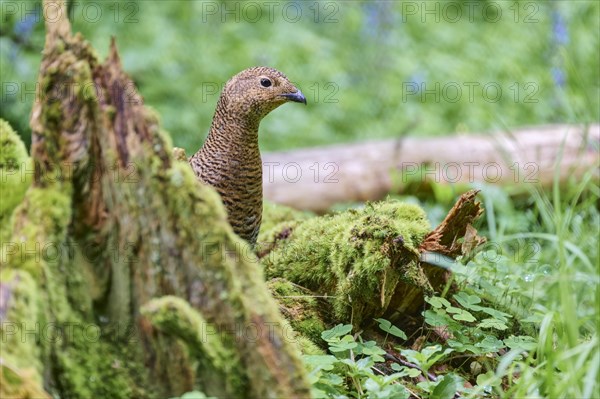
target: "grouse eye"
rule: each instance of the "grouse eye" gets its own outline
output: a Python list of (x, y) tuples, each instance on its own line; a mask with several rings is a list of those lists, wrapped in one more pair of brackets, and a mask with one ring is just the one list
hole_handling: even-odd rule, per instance
[(270, 87), (272, 84), (271, 80), (267, 78), (262, 78), (260, 82), (262, 86), (266, 88), (266, 87)]

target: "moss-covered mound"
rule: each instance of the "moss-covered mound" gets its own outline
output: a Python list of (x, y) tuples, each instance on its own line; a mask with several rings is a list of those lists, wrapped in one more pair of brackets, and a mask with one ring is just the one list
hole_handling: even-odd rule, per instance
[[(272, 245), (272, 250), (261, 259), (268, 278), (281, 277), (317, 293), (330, 296), (335, 319), (352, 321), (356, 326), (384, 313), (400, 282), (428, 291), (429, 284), (418, 264), (418, 246), (429, 231), (430, 227), (423, 210), (417, 206), (390, 200), (383, 202), (367, 204), (363, 209), (354, 209), (328, 216), (313, 218), (300, 222), (283, 222), (271, 228), (266, 239), (276, 240)], [(277, 228), (282, 229), (278, 234)]]

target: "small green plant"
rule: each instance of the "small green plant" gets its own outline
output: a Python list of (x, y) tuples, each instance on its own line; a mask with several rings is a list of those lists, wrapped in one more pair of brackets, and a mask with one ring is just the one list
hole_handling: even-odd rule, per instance
[[(452, 372), (437, 376), (429, 372), (433, 367), (445, 360), (455, 351), (451, 348), (444, 348), (439, 344), (427, 346), (419, 350), (397, 348), (406, 361), (397, 358), (391, 364), (391, 369), (396, 372), (390, 374), (382, 372), (385, 352), (375, 341), (363, 341), (360, 336), (351, 335), (352, 326), (340, 324), (322, 333), (322, 337), (327, 343), (331, 355), (305, 355), (304, 359), (310, 371), (309, 375), (313, 386), (313, 395), (318, 398), (404, 398), (413, 397), (447, 399), (453, 398), (456, 392), (466, 392), (464, 385), (465, 379), (456, 373)], [(385, 319), (376, 319), (382, 331), (406, 340), (405, 333)]]
[[(378, 318), (379, 319), (374, 319), (379, 323), (378, 327), (385, 332), (401, 339), (406, 340), (407, 338), (406, 334), (396, 326), (392, 325), (392, 323), (386, 319)], [(387, 336), (386, 334), (386, 338), (387, 340)]]
[[(394, 373), (387, 376), (376, 367), (376, 363), (384, 362), (385, 351), (377, 345), (375, 341), (364, 341), (350, 334), (353, 326), (340, 324), (322, 333), (322, 338), (327, 342), (331, 355), (307, 355), (303, 357), (310, 370), (309, 376), (313, 385), (313, 397), (321, 398), (409, 398), (409, 391), (397, 381), (405, 375), (401, 373)], [(402, 331), (393, 326), (386, 320), (381, 319), (386, 326), (395, 334), (404, 335)]]

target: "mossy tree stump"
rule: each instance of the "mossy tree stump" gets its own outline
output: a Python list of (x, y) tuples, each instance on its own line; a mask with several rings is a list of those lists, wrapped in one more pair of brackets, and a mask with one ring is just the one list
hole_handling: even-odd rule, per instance
[[(280, 282), (270, 285), (279, 299), (282, 292), (293, 290), (297, 301), (278, 299), (286, 315), (294, 315), (295, 320), (290, 320), (293, 326), (308, 336), (314, 336), (312, 325), (319, 324), (351, 323), (358, 329), (369, 328), (375, 318), (384, 317), (405, 328), (421, 324), (426, 296), (441, 292), (451, 280), (451, 272), (440, 266), (436, 258), (455, 259), (459, 256), (468, 255), (485, 242), (485, 238), (479, 237), (473, 225), (484, 210), (476, 200), (477, 190), (471, 190), (461, 196), (440, 225), (432, 230), (421, 207), (392, 200), (367, 204), (361, 209), (354, 209), (318, 218), (307, 218), (303, 213), (291, 214), (275, 209), (266, 213), (266, 219), (276, 219), (279, 223), (269, 223), (259, 237), (258, 252), (268, 278), (283, 279), (291, 285)], [(320, 298), (318, 302), (305, 300), (310, 296)], [(449, 286), (451, 291), (456, 290), (456, 286)]]
[(1, 397), (30, 397), (51, 396), (90, 398), (170, 397), (196, 389), (220, 397), (307, 397), (310, 391), (295, 344), (289, 339), (284, 321), (266, 287), (262, 271), (249, 247), (233, 234), (216, 192), (198, 183), (187, 163), (174, 160), (168, 136), (161, 132), (156, 116), (145, 107), (133, 84), (122, 70), (114, 41), (107, 61), (100, 64), (93, 49), (80, 35), (72, 36), (64, 1), (50, 2), (59, 17), (46, 22), (47, 36), (39, 77), (39, 93), (31, 116), (33, 182), (16, 209), (2, 210), (12, 225), (3, 234), (0, 315), (2, 319)]

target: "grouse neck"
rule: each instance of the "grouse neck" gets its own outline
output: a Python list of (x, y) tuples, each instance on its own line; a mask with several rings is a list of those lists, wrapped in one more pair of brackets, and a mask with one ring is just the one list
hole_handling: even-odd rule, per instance
[(221, 97), (218, 101), (209, 134), (217, 137), (221, 136), (233, 142), (241, 143), (258, 142), (258, 131), (260, 122), (260, 118), (254, 117), (248, 115), (240, 109)]
[(219, 140), (226, 140), (231, 144), (235, 143), (242, 144), (258, 143), (258, 133), (259, 123), (252, 123), (242, 119), (237, 119), (231, 118), (225, 121), (217, 118), (215, 114), (209, 133), (209, 137), (220, 138)]
[(200, 152), (201, 158), (208, 162), (209, 160), (224, 159), (231, 160), (224, 165), (221, 165), (221, 170), (215, 173), (222, 175), (235, 175), (252, 173), (261, 179), (262, 165), (258, 141), (258, 135), (259, 121), (254, 121), (243, 117), (224, 106), (223, 102), (219, 100), (207, 139)]

